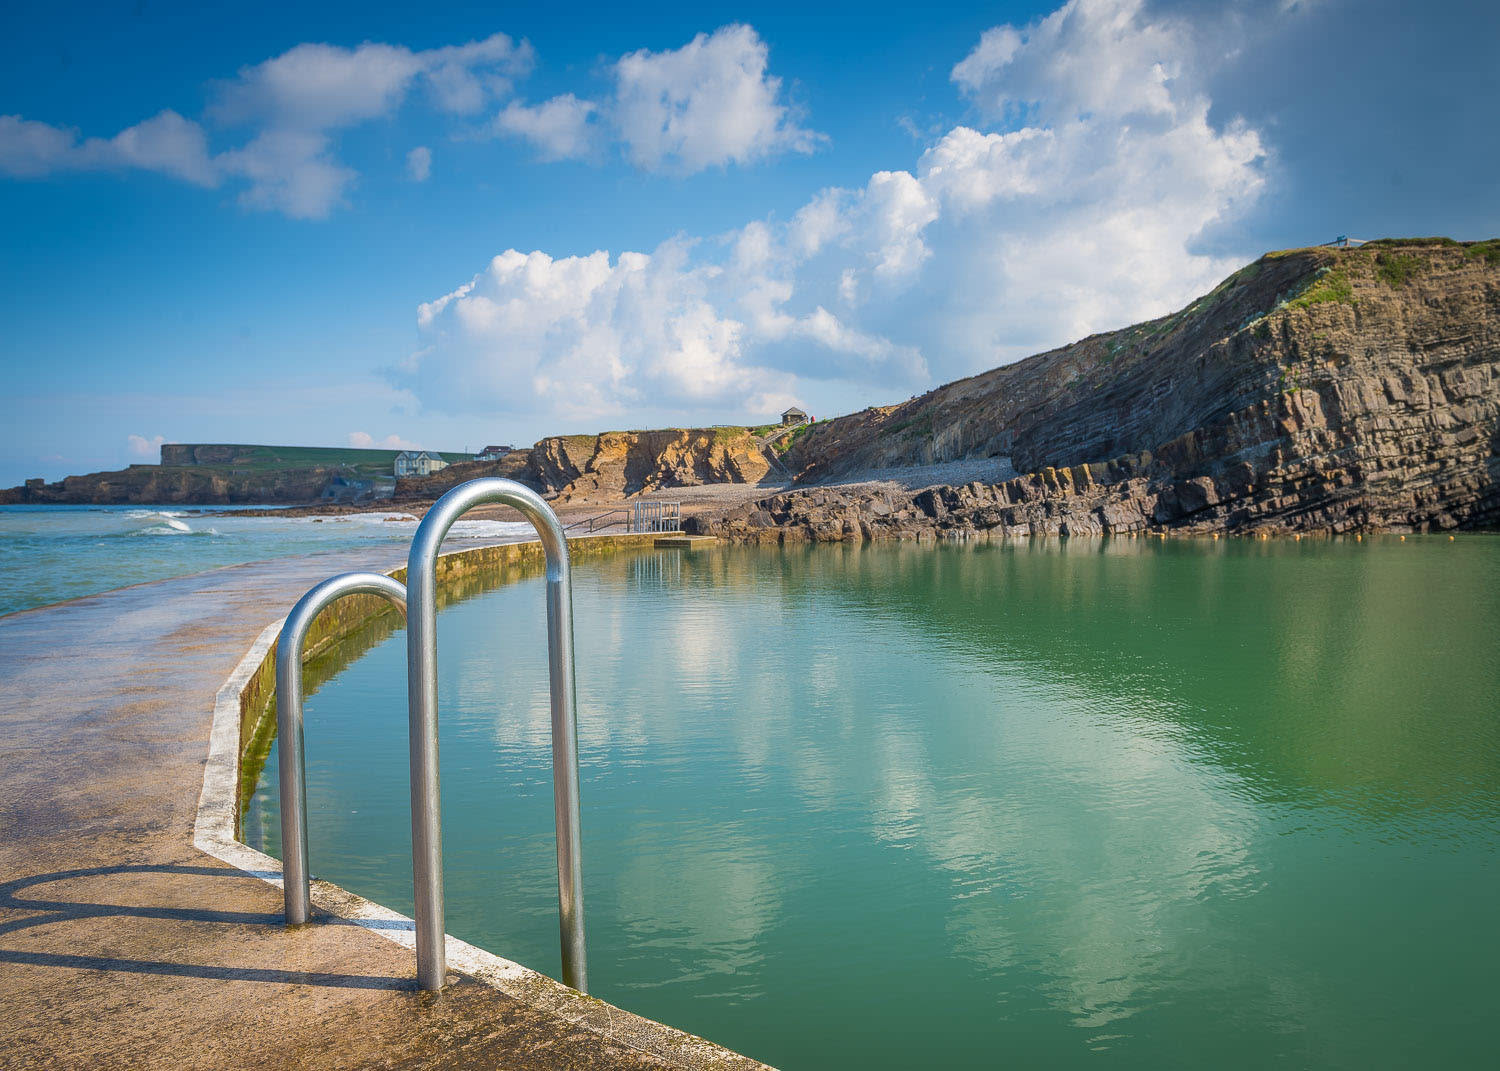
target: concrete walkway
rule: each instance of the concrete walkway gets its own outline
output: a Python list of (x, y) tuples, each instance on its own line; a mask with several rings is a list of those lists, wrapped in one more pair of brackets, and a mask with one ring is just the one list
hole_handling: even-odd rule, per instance
[(294, 933), (283, 927), (280, 890), (191, 847), (216, 692), (263, 629), (283, 615), (309, 585), (342, 569), (388, 569), (399, 563), (388, 548), (247, 565), (129, 588), (0, 618), (0, 1067), (314, 1067), (577, 1068), (760, 1067), (723, 1049), (706, 1061), (700, 1051), (685, 1063), (635, 1048), (461, 975), (438, 996), (414, 991), (412, 954), (366, 929), (326, 919)]

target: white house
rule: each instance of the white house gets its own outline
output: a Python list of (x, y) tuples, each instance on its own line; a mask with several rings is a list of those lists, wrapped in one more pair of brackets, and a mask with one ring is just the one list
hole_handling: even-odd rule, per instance
[(447, 467), (447, 462), (438, 454), (423, 450), (421, 451), (404, 451), (395, 456), (394, 471), (397, 477), (426, 476)]

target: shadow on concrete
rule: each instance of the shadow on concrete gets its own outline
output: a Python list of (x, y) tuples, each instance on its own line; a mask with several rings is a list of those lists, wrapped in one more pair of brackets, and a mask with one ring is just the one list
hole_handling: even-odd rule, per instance
[[(77, 879), (138, 874), (186, 875), (260, 883), (257, 876), (235, 869), (171, 864), (146, 864), (87, 868), (34, 875), (0, 884), (0, 911), (29, 912), (24, 918), (0, 919), (0, 937), (33, 927), (112, 917), (133, 918), (285, 929), (285, 920), (281, 912), (253, 912), (22, 898), (19, 894), (34, 886)], [(359, 975), (185, 963), (171, 961), (18, 950), (0, 947), (0, 963), (198, 978), (326, 986), (340, 989), (416, 990), (414, 979), (389, 976)], [(341, 923), (345, 920), (328, 919), (320, 921)]]

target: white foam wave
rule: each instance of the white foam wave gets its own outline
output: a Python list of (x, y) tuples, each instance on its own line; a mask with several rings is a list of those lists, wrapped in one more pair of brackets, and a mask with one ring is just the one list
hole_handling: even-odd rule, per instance
[(450, 534), (465, 538), (514, 538), (519, 536), (532, 537), (535, 531), (529, 522), (511, 522), (488, 520), (460, 520), (451, 527)]

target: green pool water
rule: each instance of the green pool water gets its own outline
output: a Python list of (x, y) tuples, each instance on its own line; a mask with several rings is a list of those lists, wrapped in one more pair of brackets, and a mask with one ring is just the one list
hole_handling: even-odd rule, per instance
[[(667, 551), (586, 562), (575, 573), (589, 966), (595, 995), (789, 1069), (958, 1066), (1263, 1067), (1492, 1067), (1500, 966), (1500, 537), (1343, 541), (1041, 541), (994, 547)], [(555, 976), (559, 970), (541, 581), (531, 575), (453, 605), (439, 615), (444, 841), (449, 932)], [(396, 632), (321, 685), (306, 705), (313, 872), (408, 913), (411, 909), (403, 633)], [(244, 820), (249, 842), (278, 850), (274, 755)]]

